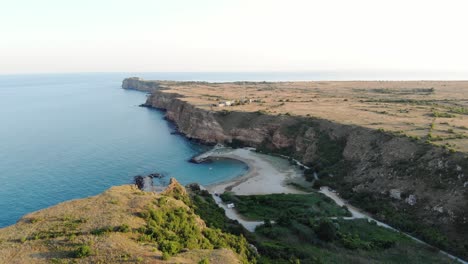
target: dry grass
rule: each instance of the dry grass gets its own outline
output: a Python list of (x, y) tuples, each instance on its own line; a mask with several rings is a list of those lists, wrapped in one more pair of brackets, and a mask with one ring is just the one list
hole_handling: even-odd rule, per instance
[[(350, 124), (400, 133), (407, 136), (418, 137), (425, 141), (431, 131), (433, 144), (442, 145), (449, 144), (452, 149), (468, 153), (468, 113), (459, 113), (456, 109), (465, 108), (468, 112), (468, 81), (342, 81), (340, 82), (278, 82), (252, 83), (248, 82), (226, 83), (204, 83), (162, 82), (162, 86), (166, 88), (165, 92), (171, 92), (180, 94), (184, 96), (183, 100), (204, 109), (219, 111), (223, 110), (252, 112), (260, 111), (273, 115), (285, 114), (316, 117), (335, 121), (346, 124)], [(220, 107), (211, 106), (217, 102), (223, 100), (234, 100), (243, 98), (256, 99), (262, 101), (243, 105)], [(434, 117), (434, 113), (446, 115), (442, 117)], [(435, 128), (430, 129), (432, 122)]]
[[(145, 221), (136, 215), (144, 210), (158, 198), (159, 194), (142, 192), (131, 185), (114, 187), (97, 196), (62, 203), (58, 205), (26, 215), (15, 225), (0, 230), (0, 263), (70, 263), (130, 263), (196, 263), (207, 256), (214, 263), (239, 263), (236, 256), (232, 251), (224, 249), (214, 250), (197, 250), (179, 254), (166, 261), (162, 261), (162, 253), (156, 249), (154, 244), (148, 243), (142, 243), (137, 241), (139, 234), (135, 232), (109, 232), (102, 235), (92, 234), (97, 230), (108, 227), (114, 228), (126, 224), (133, 230), (145, 225)], [(81, 245), (88, 245), (92, 251), (91, 256), (83, 258), (73, 258), (73, 252)], [(168, 197), (168, 206), (174, 207), (185, 206), (182, 202)], [(200, 223), (204, 225), (203, 221), (199, 219)]]

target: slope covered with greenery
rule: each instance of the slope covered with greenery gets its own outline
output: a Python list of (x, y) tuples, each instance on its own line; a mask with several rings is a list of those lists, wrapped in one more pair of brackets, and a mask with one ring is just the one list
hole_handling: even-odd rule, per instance
[(419, 243), (404, 235), (389, 229), (377, 226), (375, 222), (369, 222), (364, 219), (343, 219), (350, 213), (344, 208), (338, 207), (329, 198), (317, 193), (305, 194), (282, 194), (238, 196), (226, 192), (222, 197), (226, 202), (235, 202), (237, 210), (244, 216), (254, 219), (265, 219), (265, 223), (257, 228), (248, 238), (257, 248), (259, 253), (258, 263), (366, 263), (454, 263), (449, 258), (439, 253), (438, 250)]
[(114, 187), (97, 196), (67, 202), (25, 216), (15, 225), (0, 230), (0, 263), (233, 263), (255, 263), (255, 255), (244, 237), (224, 232), (216, 228), (207, 227), (205, 223), (194, 211), (191, 201), (184, 188), (174, 181), (164, 193), (159, 194), (144, 192), (130, 185)]

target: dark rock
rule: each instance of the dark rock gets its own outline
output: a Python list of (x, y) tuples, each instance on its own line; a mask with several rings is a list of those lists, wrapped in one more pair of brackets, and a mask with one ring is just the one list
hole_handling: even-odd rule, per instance
[(137, 187), (141, 190), (143, 190), (145, 186), (144, 185), (144, 176), (138, 175), (134, 177), (134, 182)]
[(157, 173), (153, 173), (148, 175), (147, 176), (147, 177), (161, 179), (165, 177), (163, 174)]

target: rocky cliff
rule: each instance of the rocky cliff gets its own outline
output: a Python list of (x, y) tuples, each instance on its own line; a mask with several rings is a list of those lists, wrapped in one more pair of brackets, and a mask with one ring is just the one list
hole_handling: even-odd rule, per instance
[(127, 89), (135, 89), (141, 91), (148, 92), (152, 92), (158, 89), (159, 89), (159, 84), (158, 82), (146, 81), (137, 77), (130, 77), (132, 78), (127, 78), (123, 81), (122, 86), (122, 88)]
[[(289, 155), (314, 168), (320, 175), (320, 183), (332, 186), (353, 203), (370, 212), (378, 218), (415, 235), (434, 245), (466, 258), (468, 254), (468, 190), (468, 160), (465, 153), (453, 153), (441, 148), (403, 136), (356, 126), (342, 124), (317, 118), (284, 115), (276, 116), (268, 115), (258, 112), (210, 111), (201, 109), (187, 103), (179, 95), (155, 89), (144, 105), (166, 111), (166, 117), (177, 125), (179, 131), (189, 138), (196, 139), (206, 143), (225, 143), (237, 146), (251, 146), (263, 151)], [(136, 83), (132, 80), (123, 87), (128, 89), (147, 90), (148, 82)], [(155, 82), (152, 87), (157, 87), (159, 83)]]

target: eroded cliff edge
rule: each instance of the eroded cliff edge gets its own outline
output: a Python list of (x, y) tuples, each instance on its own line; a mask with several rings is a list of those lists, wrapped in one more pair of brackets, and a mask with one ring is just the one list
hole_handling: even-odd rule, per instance
[(342, 196), (382, 220), (403, 230), (407, 231), (440, 248), (454, 253), (466, 259), (468, 255), (468, 191), (468, 160), (465, 153), (452, 152), (409, 138), (358, 126), (342, 124), (317, 118), (281, 115), (277, 116), (268, 115), (258, 112), (211, 111), (198, 108), (184, 101), (180, 95), (165, 91), (163, 85), (156, 81), (144, 81), (133, 79), (123, 81), (123, 88), (152, 92), (144, 105), (165, 110), (167, 119), (174, 122), (181, 133), (192, 139), (196, 139), (206, 143), (224, 143), (240, 146), (251, 146), (263, 151), (283, 154), (294, 157), (318, 171), (322, 184), (330, 185), (339, 191)]

